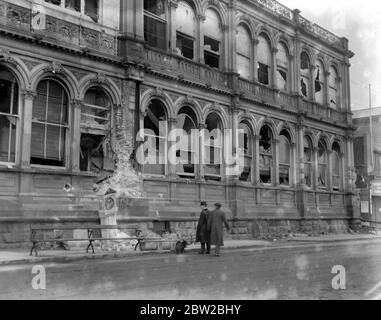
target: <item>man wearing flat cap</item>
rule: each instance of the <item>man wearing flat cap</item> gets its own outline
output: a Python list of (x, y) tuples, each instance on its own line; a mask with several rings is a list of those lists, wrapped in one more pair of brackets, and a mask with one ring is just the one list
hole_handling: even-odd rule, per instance
[(201, 250), (198, 254), (210, 254), (210, 235), (207, 229), (208, 221), (210, 217), (210, 213), (208, 209), (207, 208), (207, 203), (203, 201), (203, 202), (200, 203), (201, 210), (202, 209), (197, 226), (196, 241), (201, 243)]
[(225, 213), (221, 210), (221, 204), (216, 202), (215, 206), (215, 210), (210, 213), (210, 218), (208, 221), (208, 229), (210, 233), (210, 243), (211, 245), (215, 245), (215, 255), (218, 256), (220, 255), (220, 247), (224, 245), (223, 238), (223, 223), (229, 232), (230, 228), (228, 222), (227, 222)]

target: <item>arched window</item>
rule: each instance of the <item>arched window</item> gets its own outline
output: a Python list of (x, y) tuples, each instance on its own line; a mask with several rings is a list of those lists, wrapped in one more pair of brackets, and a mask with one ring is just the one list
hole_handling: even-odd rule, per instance
[(318, 60), (316, 64), (315, 72), (314, 77), (314, 81), (315, 101), (320, 104), (324, 104), (325, 102), (325, 98), (324, 100), (325, 94), (325, 81), (324, 83), (325, 73), (324, 66), (320, 60)]
[(306, 136), (304, 138), (304, 182), (307, 187), (312, 187), (313, 167), (313, 146), (310, 138)]
[(19, 99), (19, 87), (16, 79), (12, 73), (7, 69), (1, 66), (0, 67), (0, 162), (11, 163), (16, 163), (16, 136), (18, 128), (18, 124), (19, 120), (18, 116), (19, 106), (18, 107)]
[(288, 92), (289, 90), (288, 76), (289, 70), (289, 56), (288, 51), (286, 47), (283, 43), (279, 43), (278, 42), (276, 59), (277, 63), (277, 75), (276, 73), (277, 81), (277, 88), (280, 90)]
[(194, 59), (195, 48), (196, 32), (196, 19), (194, 11), (192, 7), (185, 1), (179, 1), (178, 6), (176, 10), (176, 49), (177, 53), (189, 59)]
[(251, 79), (252, 75), (251, 74), (251, 57), (252, 53), (251, 44), (251, 40), (250, 35), (247, 29), (243, 25), (239, 25), (237, 29), (236, 35), (237, 41), (237, 71), (241, 77), (247, 79)]
[(318, 187), (322, 188), (326, 188), (327, 186), (327, 168), (328, 162), (327, 147), (324, 141), (320, 140), (318, 144)]
[(239, 136), (239, 148), (240, 156), (242, 156), (244, 160), (241, 174), (239, 178), (240, 181), (244, 181), (248, 182), (251, 181), (251, 172), (253, 156), (253, 152), (252, 139), (251, 131), (249, 127), (246, 123), (242, 122), (239, 126), (240, 133)]
[(195, 164), (197, 160), (198, 140), (198, 135), (195, 130), (198, 128), (197, 123), (197, 118), (195, 113), (190, 107), (186, 106), (181, 108), (177, 117), (177, 128), (182, 129), (184, 135), (177, 144), (178, 148), (176, 151), (176, 157), (179, 163), (176, 168), (176, 172), (178, 176), (186, 178), (195, 178)]
[(291, 162), (292, 164), (291, 138), (288, 132), (284, 130), (280, 133), (279, 140), (279, 181), (280, 185), (289, 186), (291, 185)]
[(270, 80), (272, 55), (271, 53), (269, 41), (266, 35), (260, 35), (258, 38), (258, 64), (257, 68), (258, 76), (258, 81), (263, 84), (266, 85), (270, 85)]
[(223, 128), (221, 119), (215, 112), (209, 114), (205, 122), (206, 126), (206, 133), (204, 139), (204, 159), (205, 167), (204, 171), (205, 179), (210, 180), (221, 180), (222, 150), (223, 143), (222, 130)]
[(310, 81), (311, 75), (310, 64), (310, 60), (306, 52), (302, 52), (301, 55), (301, 61), (300, 72), (301, 76), (300, 83), (300, 92), (302, 96), (306, 98), (310, 98)]
[(68, 105), (68, 96), (62, 84), (56, 80), (52, 79), (47, 79), (40, 82), (37, 88), (37, 94), (33, 105), (32, 120), (31, 164), (64, 167), (66, 155), (66, 136), (68, 128), (69, 110)]
[(338, 109), (340, 107), (339, 105), (340, 101), (338, 85), (338, 74), (335, 68), (334, 67), (330, 67), (329, 74), (330, 72), (329, 79), (329, 106), (334, 109)]
[(159, 175), (166, 175), (167, 151), (167, 118), (164, 106), (161, 101), (157, 99), (153, 99), (150, 103), (147, 109), (147, 114), (144, 119), (144, 142), (147, 148), (145, 148), (144, 153), (145, 164), (143, 166), (143, 173)]
[(85, 95), (83, 105), (81, 111), (81, 135), (80, 166), (81, 171), (95, 172), (96, 173), (106, 175), (110, 173), (115, 169), (112, 154), (110, 143), (110, 135), (108, 130), (112, 126), (110, 114), (112, 104), (110, 99), (101, 87), (93, 87), (88, 89)]
[(263, 126), (260, 132), (259, 150), (260, 182), (266, 184), (272, 184), (273, 159), (273, 136), (271, 131), (268, 126)]
[(166, 6), (166, 0), (144, 0), (144, 38), (147, 44), (150, 46), (162, 49), (167, 49), (166, 32), (167, 27)]
[(339, 190), (342, 188), (341, 177), (341, 166), (342, 168), (341, 154), (340, 147), (338, 143), (334, 143), (332, 147), (332, 186), (334, 190)]
[(207, 9), (205, 14), (204, 31), (204, 56), (205, 64), (213, 68), (220, 68), (220, 60), (222, 48), (222, 44), (223, 36), (221, 25), (221, 20), (217, 12), (211, 9)]

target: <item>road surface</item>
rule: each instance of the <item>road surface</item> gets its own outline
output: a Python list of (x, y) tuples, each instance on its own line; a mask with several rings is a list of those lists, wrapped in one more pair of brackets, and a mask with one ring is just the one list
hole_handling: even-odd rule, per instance
[[(58, 264), (54, 263), (44, 264), (46, 279), (46, 289), (34, 289), (31, 284), (43, 286), (42, 278), (33, 278), (44, 276), (40, 269), (33, 274), (32, 265), (6, 266), (0, 267), (0, 299), (165, 299), (205, 299), (210, 300), (229, 299), (352, 299), (381, 299), (381, 241), (369, 241), (351, 242), (331, 244), (309, 244), (285, 247), (225, 250), (220, 257), (190, 253), (183, 255), (167, 254), (133, 257), (116, 260), (88, 260)], [(345, 286), (345, 290), (333, 290), (332, 279), (338, 274), (333, 274), (332, 269), (336, 266), (342, 266), (345, 270), (345, 280), (340, 270), (340, 284)]]

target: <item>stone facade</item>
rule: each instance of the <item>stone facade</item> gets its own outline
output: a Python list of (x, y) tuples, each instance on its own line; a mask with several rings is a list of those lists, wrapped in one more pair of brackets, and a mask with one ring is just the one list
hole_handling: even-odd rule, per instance
[[(233, 238), (260, 237), (266, 234), (285, 234), (296, 231), (317, 232), (340, 232), (359, 217), (354, 191), (353, 132), (350, 97), (349, 61), (353, 54), (349, 49), (347, 39), (338, 37), (303, 18), (298, 10), (291, 10), (275, 1), (204, 0), (184, 1), (174, 0), (150, 2), (131, 0), (98, 2), (103, 6), (96, 15), (66, 9), (63, 0), (59, 6), (40, 0), (32, 8), (27, 0), (10, 1), (0, 0), (0, 77), (9, 89), (9, 102), (2, 101), (0, 115), (8, 125), (1, 124), (1, 139), (8, 138), (9, 146), (0, 150), (0, 235), (0, 242), (15, 245), (28, 241), (29, 224), (99, 223), (99, 200), (93, 190), (95, 181), (117, 191), (118, 223), (130, 231), (136, 227), (153, 230), (156, 222), (168, 222), (171, 230), (192, 241), (199, 212), (198, 201), (221, 202), (233, 226)], [(166, 130), (178, 128), (185, 109), (196, 129), (205, 129), (216, 124), (224, 129), (244, 128), (247, 147), (241, 148), (238, 135), (232, 141), (232, 151), (245, 154), (246, 164), (240, 172), (228, 174), (229, 165), (211, 166), (197, 164), (193, 167), (168, 164), (148, 167), (138, 163), (137, 156), (146, 136), (137, 136), (138, 131), (159, 118), (166, 123)], [(49, 87), (56, 88), (61, 96), (61, 110), (67, 110), (67, 117), (49, 118), (50, 104), (41, 98), (49, 95)], [(190, 15), (191, 29), (180, 30), (176, 21), (185, 12)], [(169, 150), (173, 143), (168, 138), (155, 136)], [(204, 153), (208, 145), (200, 139), (197, 152)], [(238, 35), (247, 40), (245, 49), (237, 39)], [(48, 113), (45, 117), (36, 114), (41, 108)], [(7, 110), (16, 103), (17, 111)], [(39, 133), (43, 124), (45, 135)]]

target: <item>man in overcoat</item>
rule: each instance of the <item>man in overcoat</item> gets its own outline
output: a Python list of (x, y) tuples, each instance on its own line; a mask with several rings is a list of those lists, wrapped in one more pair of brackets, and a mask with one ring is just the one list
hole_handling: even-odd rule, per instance
[(201, 202), (200, 204), (202, 211), (201, 211), (197, 227), (196, 238), (196, 242), (200, 242), (201, 244), (201, 250), (198, 254), (210, 254), (210, 237), (209, 233), (207, 229), (208, 220), (210, 216), (210, 212), (207, 208), (207, 203), (205, 202)]
[(210, 243), (211, 245), (215, 245), (215, 255), (218, 256), (220, 255), (220, 247), (224, 245), (223, 238), (223, 223), (228, 231), (230, 231), (230, 228), (228, 222), (227, 222), (225, 213), (221, 210), (221, 204), (216, 202), (215, 206), (215, 210), (210, 213), (210, 218), (208, 221), (208, 229), (210, 232)]

